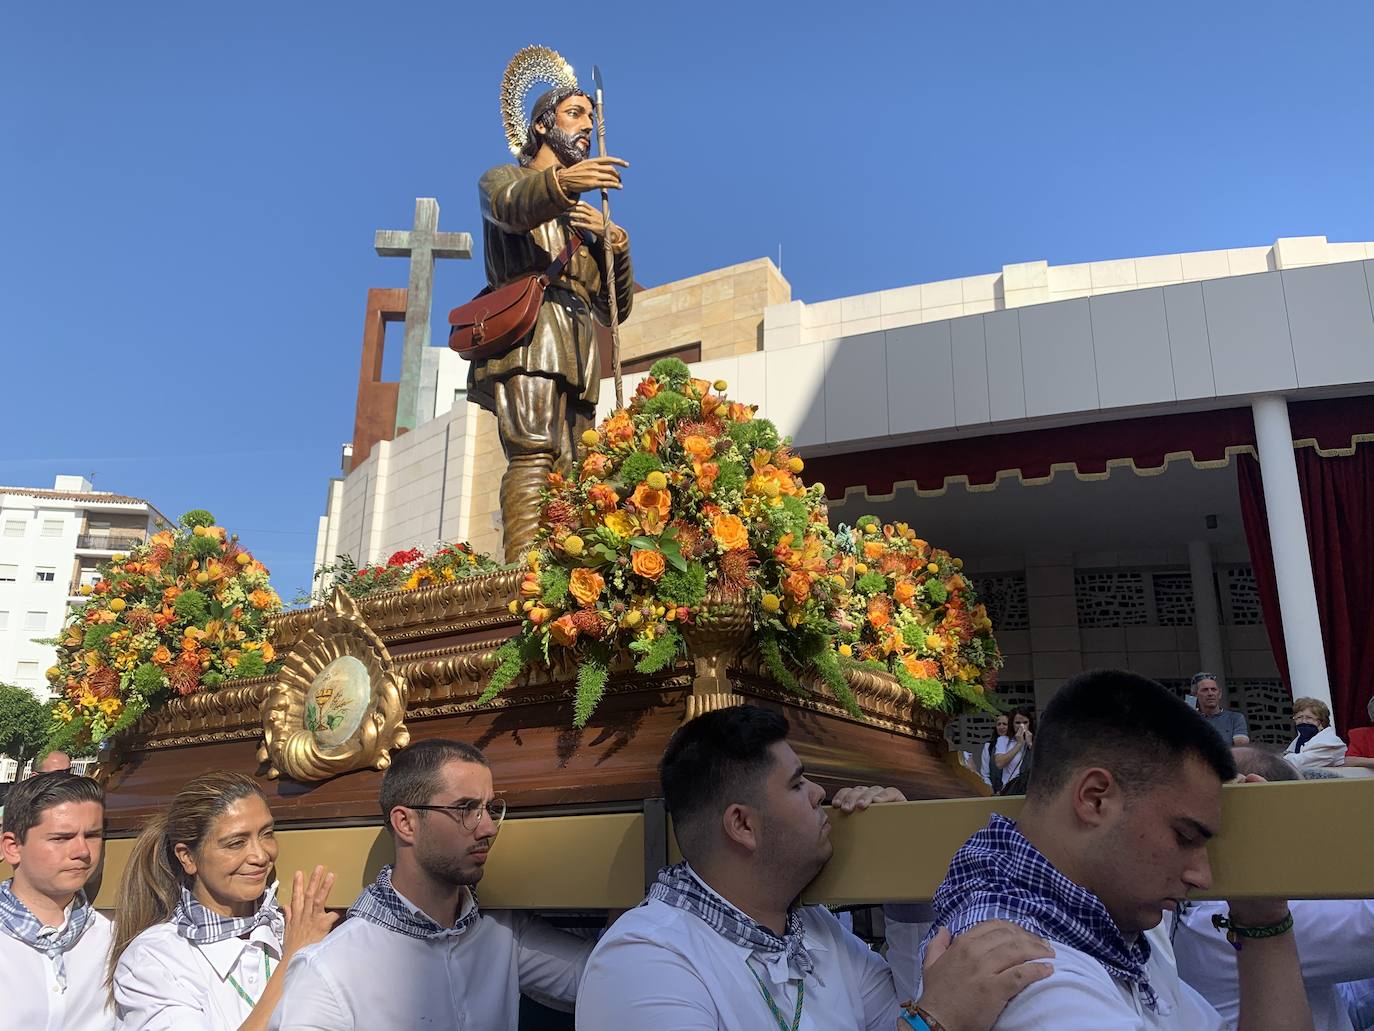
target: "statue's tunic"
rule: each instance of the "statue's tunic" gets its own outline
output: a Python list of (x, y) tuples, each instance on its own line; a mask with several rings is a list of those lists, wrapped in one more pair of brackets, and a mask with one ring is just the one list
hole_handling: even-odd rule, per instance
[[(580, 409), (582, 417), (590, 417), (598, 400), (601, 371), (592, 314), (605, 326), (611, 321), (605, 283), (603, 246), (599, 240), (594, 246), (580, 246), (563, 276), (550, 285), (531, 336), (505, 354), (471, 364), (468, 387), (469, 399), (501, 417), (495, 397), (498, 382), (516, 374), (543, 375), (557, 379), (569, 405)], [(542, 274), (566, 244), (570, 231), (566, 215), (578, 198), (561, 190), (553, 169), (535, 170), (507, 163), (487, 171), (479, 182), (487, 279), (493, 290), (525, 276)], [(632, 301), (633, 276), (626, 237), (620, 232), (612, 233), (616, 252), (616, 286), (619, 321), (628, 317)]]

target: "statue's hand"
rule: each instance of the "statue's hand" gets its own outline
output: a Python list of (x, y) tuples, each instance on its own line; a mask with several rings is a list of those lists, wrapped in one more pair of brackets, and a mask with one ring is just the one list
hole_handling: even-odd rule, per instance
[(605, 234), (605, 221), (601, 211), (584, 202), (579, 201), (568, 213), (570, 224), (576, 229), (590, 234), (600, 240)]
[(607, 156), (586, 159), (568, 167), (558, 169), (555, 174), (562, 189), (568, 193), (580, 193), (602, 189), (621, 189), (619, 168), (629, 168), (628, 162), (619, 158)]

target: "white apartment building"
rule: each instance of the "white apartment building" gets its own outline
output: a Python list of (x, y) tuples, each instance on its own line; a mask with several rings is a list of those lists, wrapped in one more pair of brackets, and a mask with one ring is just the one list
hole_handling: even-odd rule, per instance
[(0, 682), (21, 685), (45, 700), (49, 695), (45, 672), (54, 662), (55, 648), (35, 641), (57, 636), (70, 605), (81, 604), (80, 586), (98, 581), (97, 566), (118, 552), (127, 552), (160, 525), (171, 521), (144, 499), (93, 490), (91, 483), (81, 476), (59, 475), (50, 489), (0, 485)]

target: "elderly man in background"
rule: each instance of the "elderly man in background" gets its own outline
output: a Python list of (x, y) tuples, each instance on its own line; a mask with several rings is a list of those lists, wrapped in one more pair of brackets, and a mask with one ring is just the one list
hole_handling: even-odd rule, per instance
[[(1312, 1014), (1315, 1031), (1351, 1031), (1352, 1023), (1340, 983), (1374, 978), (1374, 902), (1367, 900), (1294, 900), (1289, 903), (1302, 978)], [(1235, 1027), (1241, 1009), (1236, 950), (1212, 921), (1213, 915), (1225, 915), (1227, 905), (1221, 901), (1189, 902), (1176, 910), (1171, 931), (1178, 973), (1222, 1015), (1229, 1027)], [(1232, 750), (1238, 773), (1273, 782), (1303, 780), (1303, 774), (1283, 758), (1257, 748), (1243, 747)]]
[(1196, 708), (1198, 712), (1221, 738), (1227, 746), (1244, 746), (1250, 743), (1248, 724), (1244, 715), (1236, 710), (1223, 709), (1221, 688), (1215, 673), (1199, 672), (1192, 679), (1191, 684), (1196, 700)]
[(65, 772), (70, 771), (72, 766), (71, 757), (63, 751), (53, 750), (46, 755), (36, 764), (33, 773)]

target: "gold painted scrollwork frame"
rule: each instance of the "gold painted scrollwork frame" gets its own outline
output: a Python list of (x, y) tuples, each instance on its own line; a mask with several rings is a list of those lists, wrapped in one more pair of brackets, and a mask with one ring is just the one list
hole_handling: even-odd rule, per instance
[[(386, 769), (391, 760), (391, 751), (409, 744), (409, 733), (403, 722), (406, 704), (406, 686), (380, 637), (367, 625), (355, 601), (342, 590), (336, 590), (312, 625), (293, 646), (261, 706), (264, 741), (258, 752), (259, 761), (269, 763), (267, 777), (285, 776), (300, 782), (316, 782), (360, 768)], [(322, 670), (345, 655), (360, 661), (368, 672), (371, 694), (359, 725), (347, 739), (335, 747), (322, 747), (305, 722), (306, 696)]]

